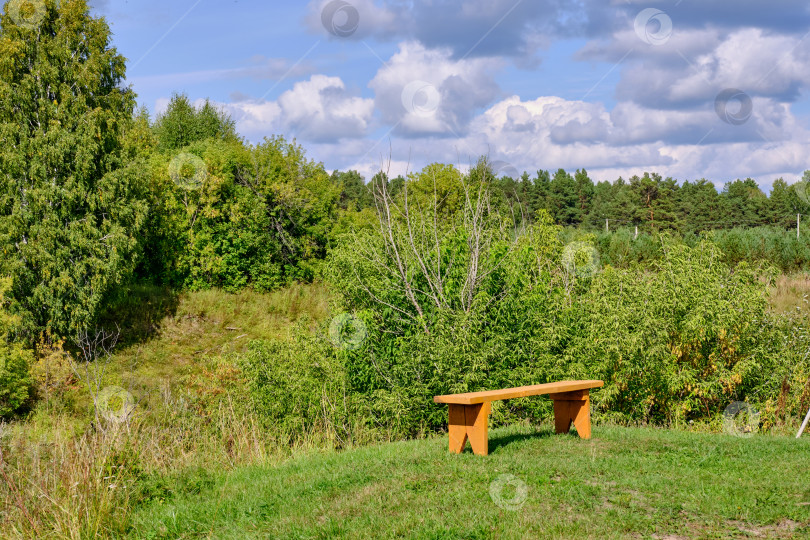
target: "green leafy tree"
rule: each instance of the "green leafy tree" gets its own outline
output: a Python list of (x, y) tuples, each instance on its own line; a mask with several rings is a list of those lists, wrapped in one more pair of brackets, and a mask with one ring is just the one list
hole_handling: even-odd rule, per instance
[(133, 118), (134, 92), (122, 85), (125, 75), (125, 60), (110, 44), (110, 30), (104, 19), (91, 16), (84, 0), (63, 1), (59, 7), (49, 0), (38, 23), (19, 25), (7, 14), (2, 17), (0, 40), (0, 244), (0, 273), (15, 276), (12, 295), (20, 306), (24, 327), (37, 332), (49, 327), (62, 336), (90, 324), (98, 313), (106, 294), (127, 280), (134, 264), (138, 235), (148, 209), (140, 192), (140, 167), (128, 163), (123, 148), (123, 135)]
[(339, 207), (344, 210), (351, 208), (358, 210), (365, 208), (370, 208), (374, 206), (373, 196), (371, 191), (365, 183), (363, 177), (356, 171), (352, 170), (345, 172), (334, 171), (332, 175), (332, 182), (341, 187), (341, 191), (339, 203)]
[(540, 209), (551, 211), (550, 192), (550, 184), (551, 180), (549, 172), (545, 170), (538, 170), (535, 178), (533, 182), (533, 190), (529, 202), (529, 210), (531, 215), (535, 216)]
[(797, 213), (810, 214), (810, 170), (806, 170), (803, 175), (802, 180), (790, 186), (790, 199), (793, 207), (791, 213)]
[(620, 176), (613, 184), (612, 191), (614, 194), (614, 200), (608, 205), (609, 209), (609, 217), (618, 223), (630, 225), (637, 225), (641, 223), (638, 217), (639, 202), (636, 197), (632, 186)]
[(235, 123), (226, 112), (218, 109), (207, 100), (199, 107), (194, 106), (185, 94), (174, 94), (166, 111), (158, 117), (153, 128), (158, 140), (158, 146), (161, 151), (172, 151), (181, 149), (193, 143), (213, 138), (226, 141), (239, 139), (235, 129)]
[(598, 228), (609, 216), (613, 200), (612, 185), (607, 180), (596, 184), (593, 189), (593, 194), (589, 211), (586, 219), (587, 225), (591, 228)]
[(521, 177), (519, 187), (518, 186), (520, 200), (524, 215), (528, 220), (532, 220), (533, 213), (531, 210), (531, 202), (535, 196), (535, 187), (530, 176), (527, 172), (524, 172)]
[(642, 177), (635, 176), (630, 179), (630, 187), (635, 194), (638, 206), (636, 212), (636, 220), (644, 224), (649, 231), (654, 231), (678, 228), (678, 222), (675, 211), (675, 199), (677, 191), (677, 183), (671, 178), (663, 180), (661, 176), (655, 173), (645, 173)]
[(268, 267), (274, 272), (278, 271), (278, 283), (282, 284), (294, 280), (310, 281), (315, 277), (326, 252), (338, 208), (341, 186), (334, 182), (321, 163), (307, 159), (303, 148), (294, 141), (289, 142), (282, 136), (265, 139), (262, 143), (249, 149), (250, 166), (238, 170), (237, 179), (239, 185), (248, 189), (253, 199), (259, 203), (262, 228), (266, 234), (266, 242), (276, 251)]
[(580, 221), (584, 220), (584, 216), (587, 215), (591, 205), (591, 201), (594, 194), (594, 184), (588, 175), (587, 171), (584, 168), (580, 170), (577, 170), (574, 176), (577, 189), (578, 202), (577, 205), (580, 217)]
[(714, 184), (705, 179), (692, 182), (686, 181), (679, 189), (676, 203), (679, 214), (684, 224), (683, 231), (687, 233), (696, 233), (721, 227), (723, 223), (718, 221), (721, 211), (721, 202)]
[(256, 146), (245, 146), (242, 141), (207, 138), (171, 154), (156, 154), (151, 161), (152, 191), (155, 195), (153, 218), (156, 227), (145, 246), (143, 276), (176, 286), (199, 290), (217, 286), (233, 292), (248, 287), (263, 291), (272, 290), (295, 280), (308, 281), (314, 278), (334, 227), (341, 186), (328, 175), (320, 164), (307, 160), (301, 147), (276, 136)]
[[(435, 163), (427, 166), (420, 171), (409, 174), (406, 184), (408, 196), (412, 205), (423, 208), (429, 208), (435, 204), (437, 212), (441, 215), (446, 217), (459, 211), (463, 207), (465, 194), (462, 174), (452, 165)], [(486, 162), (479, 161), (478, 166), (474, 167), (471, 176), (475, 175), (476, 181), (487, 182), (492, 180), (491, 172), (487, 167)], [(404, 188), (398, 196), (403, 197), (405, 193)]]
[(603, 231), (606, 218), (612, 231), (619, 227), (632, 225), (636, 223), (635, 217), (637, 204), (629, 187), (621, 177), (613, 183), (606, 181), (600, 182), (593, 187), (593, 193), (588, 213), (585, 219), (586, 224), (591, 228)]
[(397, 197), (404, 189), (407, 180), (401, 174), (389, 181), (386, 174), (382, 172), (378, 172), (372, 179), (371, 186), (372, 187), (379, 182), (386, 182), (390, 193), (393, 197)]

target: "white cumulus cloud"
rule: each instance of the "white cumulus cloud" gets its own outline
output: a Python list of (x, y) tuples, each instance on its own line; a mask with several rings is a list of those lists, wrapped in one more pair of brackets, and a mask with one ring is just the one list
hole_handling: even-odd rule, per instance
[(441, 135), (449, 136), (466, 132), (469, 122), (477, 110), (486, 106), (499, 96), (500, 90), (494, 78), (503, 65), (502, 60), (477, 58), (455, 60), (449, 49), (429, 49), (416, 42), (404, 42), (385, 67), (379, 70), (369, 86), (375, 93), (375, 104), (381, 114), (383, 122), (396, 127), (394, 132), (406, 136)]
[(374, 100), (353, 95), (339, 77), (331, 77), (318, 74), (305, 81), (298, 82), (289, 90), (283, 93), (274, 101), (241, 99), (237, 102), (217, 104), (228, 112), (236, 122), (239, 131), (253, 140), (273, 134), (282, 134), (311, 142), (327, 142), (366, 136), (374, 113)]

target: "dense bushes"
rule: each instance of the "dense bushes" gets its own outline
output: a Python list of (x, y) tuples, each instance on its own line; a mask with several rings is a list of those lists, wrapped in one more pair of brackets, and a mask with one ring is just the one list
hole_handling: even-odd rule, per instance
[[(20, 309), (26, 341), (33, 345), (44, 331), (62, 339), (97, 324), (99, 315), (135, 281), (168, 285), (176, 289), (272, 290), (296, 281), (311, 281), (320, 275), (328, 251), (345, 232), (364, 227), (375, 229), (373, 188), (382, 186), (399, 199), (407, 183), (413, 209), (430, 209), (442, 220), (436, 233), (446, 236), (445, 252), (467, 240), (448, 228), (470, 196), (460, 187), (461, 171), (450, 165), (434, 163), (404, 179), (379, 173), (366, 184), (357, 171), (327, 173), (322, 164), (310, 160), (296, 142), (273, 136), (253, 145), (238, 136), (233, 119), (207, 101), (195, 104), (184, 95), (174, 95), (166, 110), (152, 121), (144, 110), (135, 110), (135, 94), (118, 83), (126, 79), (124, 60), (111, 45), (111, 34), (103, 18), (92, 16), (84, 1), (49, 6), (37, 32), (17, 26), (9, 16), (3, 19), (0, 62), (0, 174), (0, 273), (15, 276), (12, 294)], [(598, 235), (596, 241), (604, 263), (620, 267), (657, 260), (661, 255), (660, 231), (683, 235), (691, 246), (701, 231), (741, 225), (775, 224), (776, 228), (754, 233), (732, 231), (715, 236), (729, 263), (766, 258), (786, 272), (807, 267), (810, 259), (807, 237), (795, 242), (786, 231), (796, 213), (809, 211), (803, 190), (777, 179), (769, 199), (751, 179), (732, 181), (720, 194), (709, 180), (680, 184), (654, 174), (594, 184), (585, 170), (538, 171), (536, 178), (494, 178), (498, 172), (481, 160), (468, 175), (474, 185), (486, 184), (492, 196), (487, 199), (486, 216), (499, 219), (507, 229), (532, 223), (540, 210), (559, 224), (596, 232), (607, 221), (610, 227), (637, 225), (644, 234), (632, 239), (628, 231)], [(425, 306), (414, 307), (421, 318), (443, 308), (468, 310), (473, 304), (468, 276), (447, 274)], [(463, 288), (465, 296), (447, 303), (455, 288)], [(74, 54), (76, 42), (87, 51), (80, 59)], [(501, 239), (491, 254), (510, 246)]]
[(7, 278), (0, 278), (0, 418), (10, 415), (23, 405), (28, 400), (31, 383), (29, 372), (29, 367), (33, 359), (32, 352), (23, 348), (20, 344), (12, 342), (11, 332), (19, 320), (8, 312), (8, 293), (11, 287), (11, 280)]
[(324, 256), (341, 191), (340, 179), (330, 177), (320, 164), (308, 160), (300, 146), (281, 137), (269, 138), (257, 145), (248, 145), (233, 135), (231, 121), (207, 103), (195, 109), (184, 96), (175, 96), (167, 111), (153, 126), (153, 143), (147, 144), (164, 150), (151, 158), (150, 202), (153, 209), (142, 243), (143, 257), (137, 271), (140, 279), (195, 290), (217, 287), (233, 292), (249, 287), (262, 291), (273, 290), (296, 281), (312, 281)]
[(774, 266), (784, 273), (792, 273), (810, 268), (810, 233), (804, 230), (798, 239), (794, 231), (788, 231), (775, 227), (760, 227), (753, 229), (735, 229), (712, 231), (711, 236), (723, 253), (723, 260), (730, 264), (735, 265), (741, 261), (758, 262)]
[[(109, 28), (80, 1), (48, 6), (37, 35), (4, 17), (0, 47), (8, 52), (0, 61), (0, 123), (0, 193), (0, 274), (14, 276), (10, 291), (21, 336), (0, 327), (0, 414), (10, 413), (27, 399), (29, 353), (18, 343), (71, 337), (99, 323), (100, 315), (138, 281), (167, 285), (175, 289), (272, 290), (294, 282), (326, 277), (340, 296), (340, 308), (363, 316), (368, 332), (361, 349), (333, 347), (299, 331), (292, 343), (257, 344), (244, 361), (258, 403), (291, 434), (306, 432), (318, 423), (337, 433), (352, 421), (404, 435), (442, 426), (445, 411), (429, 403), (434, 394), (533, 383), (569, 377), (604, 377), (609, 384), (596, 401), (601, 410), (623, 420), (673, 422), (711, 416), (728, 400), (757, 393), (766, 400), (780, 392), (783, 412), (795, 399), (797, 356), (785, 351), (791, 330), (764, 314), (762, 275), (770, 264), (787, 273), (810, 265), (810, 235), (795, 239), (785, 218), (808, 210), (803, 191), (776, 180), (770, 200), (751, 179), (732, 182), (720, 194), (708, 180), (681, 184), (654, 174), (595, 185), (584, 170), (499, 179), (484, 158), (465, 175), (454, 166), (436, 163), (401, 179), (378, 173), (367, 186), (355, 171), (329, 174), (296, 143), (277, 136), (251, 145), (237, 135), (232, 118), (207, 102), (197, 106), (179, 94), (153, 122), (144, 111), (134, 111), (135, 94), (117, 84), (125, 79), (125, 61), (110, 44)], [(495, 419), (519, 416), (541, 417), (549, 411), (547, 401), (516, 401), (496, 407)], [(761, 374), (777, 372), (785, 384), (776, 389)], [(771, 228), (714, 230), (729, 226), (769, 224)], [(84, 44), (87, 53), (79, 59), (70, 43)], [(601, 232), (603, 223), (634, 228)]]
[[(595, 415), (623, 422), (646, 422), (669, 425), (713, 419), (734, 401), (750, 399), (765, 411), (768, 423), (799, 411), (808, 366), (795, 349), (798, 339), (786, 346), (791, 326), (767, 314), (766, 282), (773, 276), (744, 262), (732, 267), (711, 236), (694, 241), (692, 246), (665, 236), (640, 242), (653, 256), (624, 254), (623, 269), (604, 263), (591, 246), (603, 244), (592, 236), (562, 243), (562, 230), (541, 212), (533, 224), (521, 227), (486, 208), (486, 186), (458, 177), (458, 211), (449, 213), (422, 201), (419, 207), (409, 205), (404, 198), (412, 186), (432, 179), (414, 176), (400, 198), (382, 191), (376, 195), (381, 216), (379, 229), (363, 229), (344, 235), (329, 257), (328, 276), (341, 297), (340, 309), (361, 315), (367, 329), (361, 349), (335, 347), (324, 338), (296, 336), (293, 341), (260, 346), (250, 358), (254, 392), (268, 410), (277, 410), (284, 395), (296, 395), (309, 414), (285, 412), (304, 433), (331, 416), (319, 403), (332, 402), (342, 393), (341, 424), (380, 427), (399, 437), (441, 428), (446, 422), (446, 408), (431, 403), (434, 395), (539, 383), (570, 378), (600, 378), (607, 384), (594, 395)], [(537, 421), (550, 415), (549, 401), (533, 399), (497, 403), (492, 415), (496, 423), (524, 418)], [(609, 244), (605, 259), (616, 260), (624, 248)], [(268, 401), (256, 387), (277, 388)], [(290, 358), (297, 358), (295, 378), (287, 368)], [(616, 238), (637, 242), (625, 235)]]
[(304, 317), (296, 325), (290, 342), (278, 341), (255, 341), (250, 344), (250, 349), (241, 360), (240, 365), (249, 383), (249, 389), (257, 409), (268, 421), (275, 435), (293, 440), (305, 438), (326, 438), (334, 440), (352, 436), (354, 430), (347, 428), (349, 422), (356, 417), (351, 414), (355, 409), (354, 401), (350, 402), (347, 395), (345, 368), (329, 341), (310, 334), (308, 318)]
[(671, 243), (663, 245), (664, 255), (649, 272), (618, 270), (608, 267), (593, 280), (588, 291), (579, 298), (583, 308), (583, 331), (571, 354), (583, 359), (593, 373), (606, 381), (606, 387), (598, 395), (599, 408), (605, 413), (619, 418), (667, 423), (708, 417), (720, 411), (732, 401), (751, 395), (764, 373), (772, 373), (777, 363), (765, 313), (766, 306), (765, 289), (755, 273), (743, 264), (733, 271), (720, 261), (721, 254), (714, 244), (704, 241), (693, 248)]
[(28, 371), (33, 355), (18, 345), (5, 345), (0, 345), (0, 417), (8, 416), (22, 406), (29, 397), (30, 379)]

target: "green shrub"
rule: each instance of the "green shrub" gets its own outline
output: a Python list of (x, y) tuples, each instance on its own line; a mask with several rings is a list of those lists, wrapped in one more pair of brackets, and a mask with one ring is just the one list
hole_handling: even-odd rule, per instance
[(0, 346), (0, 417), (8, 416), (21, 407), (28, 400), (31, 383), (29, 375), (29, 366), (33, 359), (33, 354), (18, 345), (10, 346)]
[(340, 191), (320, 164), (307, 160), (301, 147), (277, 136), (252, 147), (231, 138), (206, 138), (169, 153), (154, 156), (151, 161), (151, 212), (143, 241), (143, 253), (138, 270), (139, 277), (145, 280), (196, 290), (218, 287), (233, 292), (249, 287), (261, 291), (274, 290), (296, 281), (307, 282), (314, 280), (320, 260), (324, 257)]
[[(359, 347), (336, 348), (326, 337), (324, 328), (317, 335), (300, 323), (288, 341), (254, 343), (243, 361), (256, 404), (275, 428), (296, 439), (321, 431), (345, 436), (361, 424), (394, 437), (410, 437), (446, 427), (447, 407), (434, 404), (432, 396), (574, 379), (603, 379), (606, 387), (593, 393), (594, 416), (622, 422), (667, 425), (716, 419), (731, 402), (747, 400), (761, 408), (770, 426), (796, 412), (810, 396), (800, 381), (809, 369), (796, 350), (803, 334), (767, 313), (767, 285), (773, 274), (719, 248), (713, 236), (678, 238), (634, 234), (631, 230), (593, 236), (559, 228), (542, 210), (531, 225), (517, 226), (486, 205), (486, 187), (466, 178), (464, 184), (443, 183), (441, 200), (454, 200), (454, 211), (432, 206), (428, 198), (406, 209), (407, 184), (400, 197), (378, 192), (378, 201), (388, 198), (390, 213), (381, 217), (378, 229), (363, 228), (342, 235), (330, 253), (325, 269), (343, 310), (360, 316), (367, 330)], [(492, 417), (494, 425), (525, 419), (536, 422), (552, 417), (550, 399), (519, 399), (495, 404)], [(431, 181), (424, 173), (408, 180), (418, 184)], [(743, 254), (756, 253), (740, 236)]]
[(31, 379), (29, 373), (29, 368), (33, 359), (33, 353), (25, 349), (19, 344), (10, 343), (9, 336), (19, 319), (11, 314), (8, 309), (7, 293), (11, 290), (12, 282), (10, 278), (0, 278), (0, 417), (4, 417), (13, 413), (25, 403), (29, 396), (29, 391), (31, 387)]
[[(795, 231), (773, 226), (763, 226), (750, 228), (737, 228), (709, 231), (698, 234), (686, 234), (682, 240), (684, 244), (694, 247), (704, 238), (710, 239), (722, 251), (721, 260), (727, 264), (734, 266), (741, 262), (770, 265), (785, 273), (792, 273), (810, 268), (810, 233), (803, 231), (798, 239)], [(661, 234), (652, 235), (646, 232), (640, 232), (637, 237), (633, 228), (622, 228), (608, 232), (601, 231), (597, 234), (596, 241), (603, 263), (616, 267), (627, 268), (638, 263), (648, 266), (664, 257)], [(562, 239), (569, 241), (581, 233), (577, 229), (567, 228), (562, 232)]]
[[(732, 402), (751, 398), (763, 403), (776, 397), (768, 374), (784, 372), (790, 360), (780, 353), (782, 329), (766, 313), (766, 283), (761, 280), (762, 271), (719, 249), (710, 236), (689, 242), (665, 236), (636, 235), (628, 231), (590, 237), (559, 229), (541, 212), (534, 224), (504, 235), (504, 219), (496, 213), (476, 213), (479, 206), (469, 195), (477, 187), (473, 182), (467, 192), (468, 204), (453, 215), (437, 215), (428, 204), (404, 212), (402, 199), (378, 231), (367, 230), (344, 236), (329, 256), (329, 275), (348, 311), (370, 313), (368, 337), (364, 350), (349, 352), (345, 367), (350, 391), (363, 399), (375, 421), (404, 437), (446, 425), (446, 409), (431, 402), (434, 395), (543, 383), (562, 379), (603, 378), (606, 387), (594, 393), (595, 413), (618, 421), (668, 424), (713, 418)], [(547, 400), (513, 400), (497, 406), (492, 417), (496, 424), (520, 418), (539, 420), (552, 414)], [(600, 257), (579, 256), (592, 245), (597, 246)], [(466, 293), (469, 302), (457, 300)], [(750, 244), (743, 252), (754, 253)]]
[(247, 380), (254, 407), (271, 428), (274, 434), (293, 443), (300, 443), (312, 438), (325, 437), (340, 444), (345, 443), (354, 434), (349, 424), (354, 408), (346, 387), (346, 373), (337, 348), (324, 336), (310, 333), (308, 317), (303, 317), (295, 326), (290, 340), (253, 341), (249, 346), (248, 352), (241, 358), (240, 365)]
[(664, 245), (664, 257), (648, 272), (607, 268), (594, 280), (590, 289), (582, 298), (585, 314), (583, 333), (572, 350), (573, 354), (591, 359), (591, 373), (606, 381), (606, 387), (598, 393), (598, 408), (615, 417), (659, 423), (667, 423), (705, 417), (720, 411), (730, 403), (749, 394), (764, 371), (773, 369), (772, 352), (767, 331), (765, 286), (746, 264), (738, 265), (734, 272), (721, 261), (722, 253), (710, 242), (702, 242), (694, 248), (672, 243)]

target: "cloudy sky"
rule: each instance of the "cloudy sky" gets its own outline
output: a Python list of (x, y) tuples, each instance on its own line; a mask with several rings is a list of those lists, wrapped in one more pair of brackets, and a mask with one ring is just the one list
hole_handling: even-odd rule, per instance
[(209, 98), (229, 111), (243, 136), (255, 142), (275, 133), (298, 139), (312, 157), (332, 169), (356, 169), (368, 177), (383, 164), (394, 175), (438, 161), (466, 166), (481, 154), (523, 170), (586, 168), (596, 181), (653, 171), (682, 180), (707, 178), (718, 184), (737, 178), (754, 177), (766, 191), (777, 176), (794, 182), (810, 164), (810, 7), (805, 0), (671, 0), (660, 2), (625, 0), (319, 0), (295, 2), (228, 0), (108, 0), (95, 2), (95, 10), (106, 17), (114, 33), (114, 43), (129, 60), (128, 77), (142, 104), (159, 113), (173, 92), (186, 92), (192, 100)]

